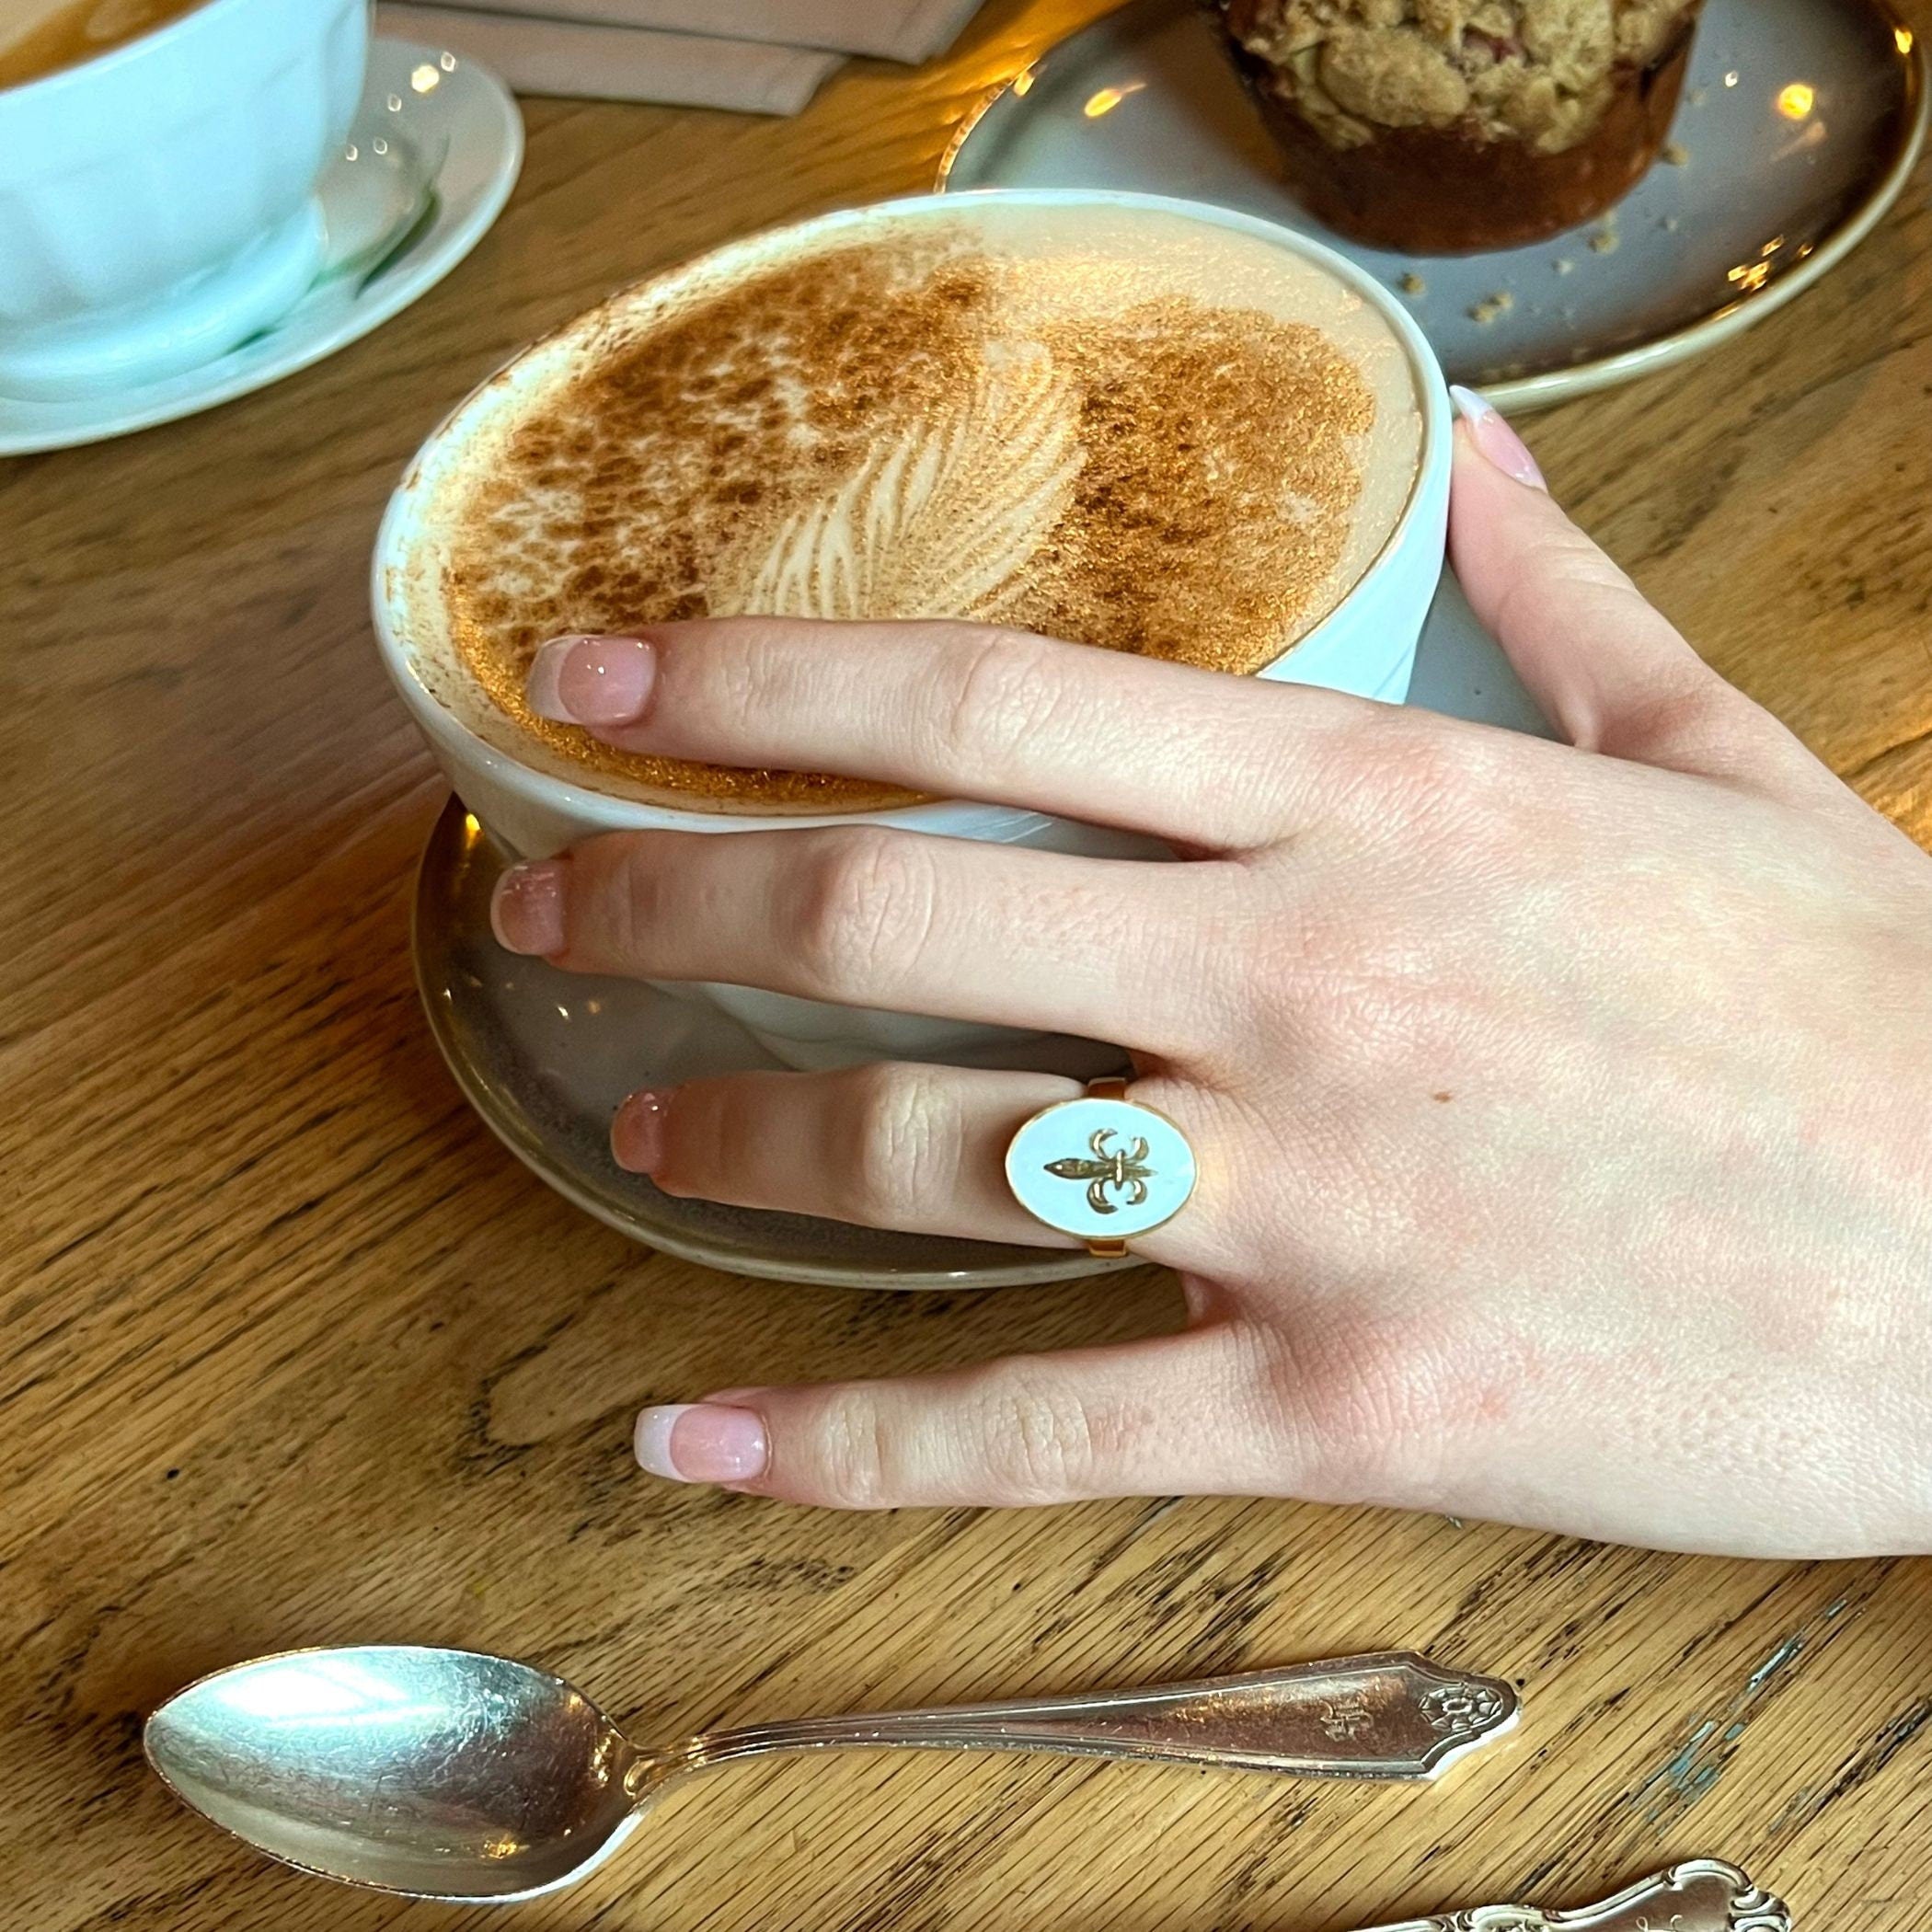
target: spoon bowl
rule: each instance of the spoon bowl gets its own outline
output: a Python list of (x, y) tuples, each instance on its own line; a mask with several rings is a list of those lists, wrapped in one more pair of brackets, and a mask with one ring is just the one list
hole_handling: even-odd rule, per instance
[(412, 1896), (503, 1901), (531, 1896), (572, 1880), (613, 1851), (638, 1816), (627, 1782), (638, 1754), (596, 1707), (561, 1678), (509, 1659), (444, 1650), (386, 1646), (294, 1651), (252, 1661), (201, 1679), (170, 1698), (149, 1720), (144, 1742), (151, 1766), (179, 1798), (220, 1826), (293, 1866), (348, 1883)]

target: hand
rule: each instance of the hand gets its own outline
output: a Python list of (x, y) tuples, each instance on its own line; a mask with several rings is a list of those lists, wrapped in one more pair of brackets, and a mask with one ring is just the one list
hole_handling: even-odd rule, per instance
[[(819, 767), (1133, 826), (1178, 843), (1187, 863), (1108, 863), (879, 829), (605, 836), (506, 877), (496, 903), (502, 942), (581, 972), (739, 981), (821, 998), (1121, 1040), (1136, 1055), (1135, 1097), (1177, 1119), (1196, 1146), (1202, 1179), (1188, 1210), (1137, 1248), (1182, 1271), (1190, 1319), (1184, 1334), (902, 1381), (738, 1390), (640, 1418), (638, 1455), (654, 1472), (835, 1506), (1016, 1503), (1138, 1492), (1269, 1493), (1423, 1508), (1662, 1547), (1786, 1556), (1932, 1549), (1932, 861), (1846, 789), (1770, 717), (1717, 677), (1538, 488), (1526, 453), (1495, 416), (1461, 430), (1451, 541), (1465, 588), (1567, 745), (1416, 712), (958, 625), (820, 627), (744, 619), (553, 647), (532, 681), (538, 700), (621, 744), (732, 764)], [(633, 1098), (613, 1129), (617, 1157), (672, 1192), (915, 1230), (1048, 1243), (1005, 1190), (1000, 1155), (1019, 1121), (1075, 1088), (1052, 1077), (881, 1065), (833, 1075), (744, 1075)]]

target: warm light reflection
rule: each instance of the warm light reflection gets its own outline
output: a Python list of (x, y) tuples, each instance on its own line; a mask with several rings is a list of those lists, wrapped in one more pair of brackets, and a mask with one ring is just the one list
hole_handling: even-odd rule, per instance
[(1786, 118), (1794, 121), (1805, 120), (1812, 111), (1816, 98), (1816, 90), (1811, 85), (1795, 81), (1782, 89), (1777, 98), (1777, 111)]
[(1101, 89), (1089, 98), (1084, 105), (1083, 113), (1087, 119), (1098, 119), (1117, 108), (1124, 98), (1144, 89), (1146, 84), (1143, 81), (1135, 81), (1118, 88), (1110, 87)]
[(1767, 259), (1733, 268), (1728, 271), (1728, 278), (1742, 293), (1754, 293), (1764, 287), (1770, 274), (1771, 265)]
[(442, 74), (434, 63), (424, 63), (414, 67), (410, 75), (410, 86), (417, 94), (428, 94), (439, 85)]
[(475, 814), (466, 811), (463, 817), (463, 822), (466, 836), (474, 839), (480, 832), (480, 822)]
[(1030, 67), (1020, 72), (1012, 82), (1012, 91), (1017, 95), (1023, 97), (1030, 91), (1034, 84), (1035, 76), (1034, 70)]
[(1909, 28), (1901, 26), (1894, 29), (1895, 42), (1901, 54), (1910, 54), (1915, 45), (1914, 31)]

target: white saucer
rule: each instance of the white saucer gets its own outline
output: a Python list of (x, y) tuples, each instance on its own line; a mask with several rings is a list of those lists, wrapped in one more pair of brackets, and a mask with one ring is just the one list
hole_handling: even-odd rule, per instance
[(1228, 205), (1317, 236), (1356, 259), (1409, 302), (1453, 379), (1478, 386), (1504, 407), (1533, 408), (1633, 378), (1712, 347), (1780, 307), (1824, 273), (1868, 233), (1903, 190), (1924, 140), (1927, 108), (1925, 49), (1885, 0), (1707, 0), (1673, 136), (1685, 159), (1658, 164), (1606, 220), (1531, 247), (1461, 258), (1409, 258), (1356, 244), (1324, 228), (1292, 197), (1269, 139), (1199, 7), (1183, 0), (1139, 0), (1064, 41), (979, 105), (961, 126), (939, 167), (941, 188), (1087, 187), (1157, 191)]
[[(487, 914), (490, 889), (503, 863), (475, 820), (453, 799), (428, 841), (417, 883), (411, 941), (419, 986), (435, 1040), (466, 1095), (502, 1142), (551, 1187), (594, 1216), (644, 1244), (729, 1271), (778, 1280), (899, 1290), (972, 1288), (1059, 1281), (1125, 1266), (1078, 1254), (889, 1232), (671, 1198), (616, 1167), (608, 1151), (607, 1127), (617, 1103), (637, 1087), (777, 1064), (715, 1007), (628, 982), (588, 979), (505, 953), (492, 940)], [(1445, 576), (1420, 642), (1409, 702), (1446, 713), (1547, 735), (1547, 727), (1493, 642), (1477, 623), (1452, 576)]]
[(103, 440), (198, 412), (274, 383), (358, 339), (417, 299), (457, 266), (489, 229), (515, 183), (523, 155), (523, 122), (512, 98), (493, 74), (452, 52), (408, 41), (377, 38), (373, 43), (363, 95), (345, 151), (324, 175), (318, 191), (329, 236), (328, 261), (312, 289), (280, 323), (213, 361), (157, 383), (56, 400), (0, 397), (0, 455), (56, 449)]

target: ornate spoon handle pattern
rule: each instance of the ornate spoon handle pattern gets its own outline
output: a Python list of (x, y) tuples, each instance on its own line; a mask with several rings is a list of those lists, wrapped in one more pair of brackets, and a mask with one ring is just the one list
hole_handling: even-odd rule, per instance
[(1652, 1877), (1593, 1907), (1553, 1914), (1521, 1905), (1491, 1905), (1378, 1928), (1375, 1932), (1791, 1932), (1791, 1918), (1784, 1903), (1754, 1885), (1742, 1870), (1716, 1860), (1693, 1860)]
[(632, 1778), (639, 1794), (684, 1771), (768, 1752), (858, 1745), (1014, 1750), (1155, 1760), (1215, 1767), (1361, 1779), (1426, 1779), (1512, 1726), (1518, 1715), (1517, 1693), (1502, 1680), (1455, 1672), (1413, 1653), (1388, 1652), (1203, 1681), (970, 1707), (781, 1722), (705, 1735), (640, 1761)]

